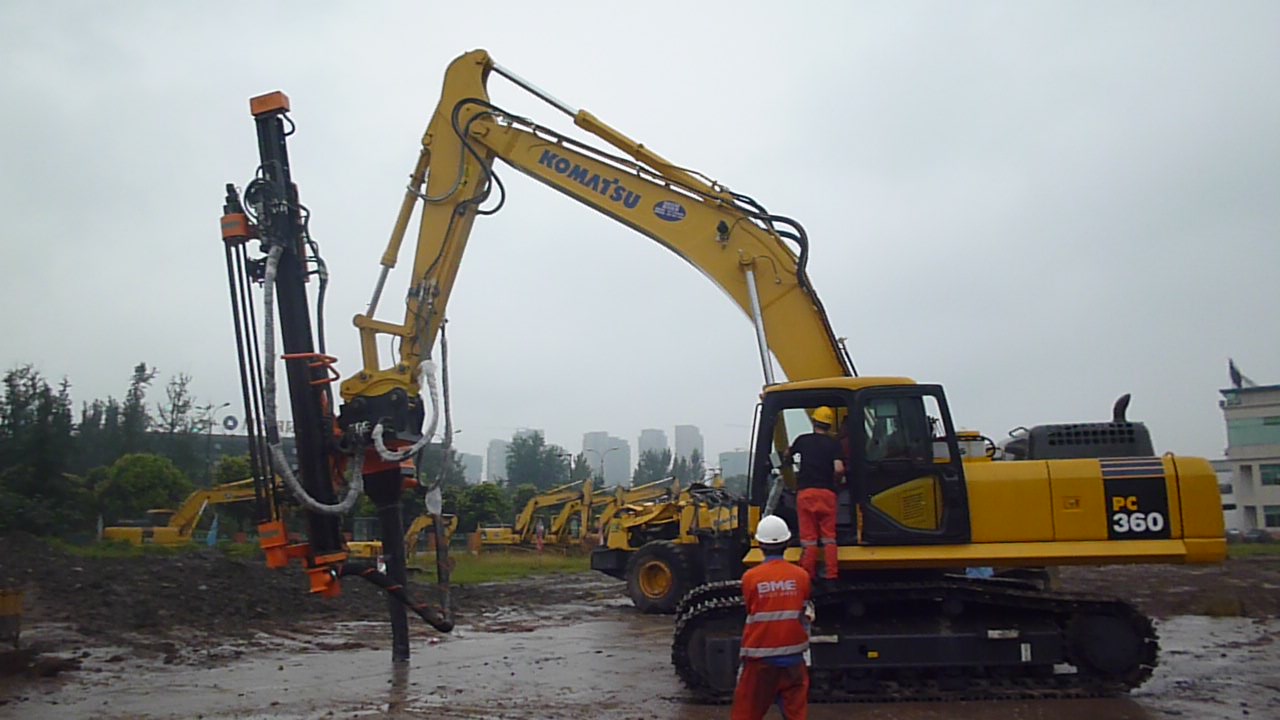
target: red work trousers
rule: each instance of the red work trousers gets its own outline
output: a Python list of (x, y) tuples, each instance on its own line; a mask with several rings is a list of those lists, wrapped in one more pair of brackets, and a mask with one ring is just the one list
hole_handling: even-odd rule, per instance
[(823, 546), (824, 558), (824, 578), (829, 579), (836, 579), (838, 575), (838, 546), (836, 542), (836, 513), (837, 501), (835, 492), (827, 489), (801, 489), (797, 496), (797, 506), (800, 536), (802, 548), (801, 566), (809, 573), (810, 577), (816, 579), (817, 547), (819, 543)]
[(809, 683), (808, 668), (802, 663), (788, 667), (772, 666), (762, 659), (744, 658), (734, 696), (730, 720), (760, 720), (775, 703), (779, 705), (785, 720), (806, 720)]

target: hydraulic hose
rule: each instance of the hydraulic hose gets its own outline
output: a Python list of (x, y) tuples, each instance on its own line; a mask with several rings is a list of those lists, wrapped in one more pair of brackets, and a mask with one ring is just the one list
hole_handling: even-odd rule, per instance
[[(278, 440), (268, 445), (272, 463), (276, 471), (285, 481), (294, 495), (307, 509), (324, 514), (345, 514), (353, 508), (363, 490), (363, 451), (358, 447), (350, 464), (350, 474), (346, 496), (337, 504), (324, 504), (312, 498), (294, 474)], [(273, 246), (268, 255), (264, 278), (264, 407), (264, 417), (267, 428), (277, 427), (276, 387), (275, 370), (274, 287), (283, 246)]]
[(381, 422), (375, 425), (372, 434), (374, 445), (381, 458), (389, 462), (398, 462), (416, 453), (428, 444), (435, 433), (439, 415), (439, 391), (435, 374), (436, 367), (434, 362), (428, 359), (419, 363), (419, 389), (425, 384), (427, 386), (431, 409), (430, 418), (418, 441), (406, 448), (394, 451), (387, 448), (382, 438), (385, 430)]
[(442, 614), (427, 604), (418, 602), (408, 594), (404, 586), (394, 582), (384, 573), (371, 566), (358, 563), (345, 563), (338, 571), (338, 577), (359, 576), (379, 587), (403, 604), (434, 628), (445, 633), (450, 632), (454, 626), (454, 622), (447, 610)]

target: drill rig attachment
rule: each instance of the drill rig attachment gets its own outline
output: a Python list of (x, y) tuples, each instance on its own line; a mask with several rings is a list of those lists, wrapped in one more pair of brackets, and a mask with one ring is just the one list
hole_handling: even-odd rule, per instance
[[(454, 626), (449, 608), (437, 609), (413, 600), (406, 591), (401, 494), (407, 485), (400, 465), (425, 445), (435, 425), (422, 434), (423, 402), (400, 391), (390, 398), (356, 399), (337, 416), (332, 389), (335, 359), (324, 352), (323, 305), (328, 276), (324, 262), (308, 230), (309, 212), (301, 205), (291, 176), (286, 141), (295, 128), (288, 117), (289, 99), (279, 91), (251, 99), (261, 162), (242, 199), (233, 185), (227, 184), (222, 227), (255, 492), (260, 542), (269, 567), (282, 568), (292, 560), (301, 560), (309, 576), (311, 593), (337, 596), (341, 577), (360, 576), (387, 591), (393, 634), (393, 655), (398, 661), (409, 658), (406, 609), (412, 610), (439, 631), (448, 632)], [(379, 509), (388, 569), (349, 562), (341, 527), (341, 515), (353, 509), (361, 493), (366, 491)], [(294, 426), (297, 472), (284, 454), (276, 412), (276, 349), (277, 322)], [(273, 478), (282, 477), (305, 516), (306, 540), (292, 540)], [(316, 325), (319, 330), (319, 348), (314, 339), (306, 286), (313, 276), (318, 280)], [(261, 341), (254, 300), (255, 285), (263, 289)], [(264, 257), (250, 258), (247, 245), (257, 238)], [(344, 474), (348, 476), (343, 499), (336, 497)], [(432, 368), (424, 363), (423, 376)]]

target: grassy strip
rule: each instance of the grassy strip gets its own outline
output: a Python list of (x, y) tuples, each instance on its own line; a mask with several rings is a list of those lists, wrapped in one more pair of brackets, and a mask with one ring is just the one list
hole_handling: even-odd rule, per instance
[[(585, 555), (567, 555), (551, 551), (539, 553), (531, 551), (489, 551), (476, 555), (461, 551), (450, 553), (450, 558), (457, 562), (450, 578), (452, 584), (470, 584), (521, 579), (533, 576), (560, 573), (577, 573), (589, 570), (589, 557)], [(419, 581), (430, 582), (436, 579), (434, 555), (419, 553), (410, 566), (422, 570)]]
[(1233, 559), (1263, 556), (1280, 556), (1280, 543), (1237, 543), (1228, 545), (1228, 556)]
[[(59, 538), (50, 537), (44, 539), (50, 546), (71, 556), (92, 559), (108, 559), (154, 557), (170, 557), (209, 549), (204, 541), (167, 545), (151, 544), (135, 545), (125, 540), (99, 540), (86, 544), (73, 543)], [(215, 547), (229, 557), (250, 560), (261, 557), (261, 551), (255, 543), (236, 543), (226, 540), (220, 540)]]
[(57, 538), (44, 538), (51, 547), (73, 556), (91, 559), (105, 559), (173, 556), (197, 549), (194, 544), (168, 545), (157, 545), (153, 544), (135, 545), (126, 541), (118, 540), (97, 541), (87, 544), (77, 544)]

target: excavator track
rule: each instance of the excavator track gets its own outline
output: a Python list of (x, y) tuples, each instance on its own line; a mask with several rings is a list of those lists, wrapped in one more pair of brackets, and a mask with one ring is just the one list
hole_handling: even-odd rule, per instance
[[(1130, 603), (1103, 596), (1047, 591), (1019, 582), (949, 576), (931, 581), (862, 583), (817, 590), (813, 597), (818, 616), (812, 629), (811, 702), (871, 702), (1070, 698), (1120, 695), (1148, 680), (1156, 664), (1158, 647), (1154, 625)], [(738, 581), (702, 585), (689, 593), (679, 606), (671, 659), (679, 677), (699, 702), (722, 703), (732, 700), (733, 674), (725, 672), (725, 654), (741, 634), (745, 612)], [(1024, 662), (893, 663), (862, 660), (880, 642), (890, 645), (903, 626), (903, 615), (915, 612), (915, 619), (944, 634), (953, 626), (962, 631), (985, 626), (989, 634), (974, 647), (989, 648), (1005, 643), (1021, 644)], [(1028, 662), (1031, 645), (1021, 640), (1037, 637), (1037, 646), (1057, 647), (1060, 662)], [(849, 659), (850, 644), (863, 656)], [(719, 652), (717, 668), (709, 658)], [(877, 633), (867, 634), (865, 627), (877, 628)]]

